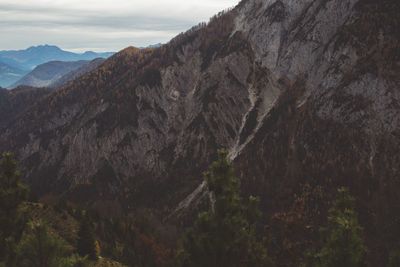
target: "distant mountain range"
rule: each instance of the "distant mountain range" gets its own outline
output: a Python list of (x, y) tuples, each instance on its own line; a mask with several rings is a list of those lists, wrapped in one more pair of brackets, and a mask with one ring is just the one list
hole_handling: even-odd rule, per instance
[(98, 58), (91, 61), (88, 61), (84, 64), (78, 68), (71, 71), (64, 75), (60, 78), (59, 79), (55, 79), (48, 87), (55, 88), (59, 88), (76, 79), (79, 78), (85, 74), (90, 72), (94, 70), (99, 66), (106, 60), (102, 58)]
[(23, 71), (17, 68), (11, 66), (7, 64), (0, 61), (0, 86), (6, 87), (7, 86), (11, 84), (20, 78), (25, 74), (25, 71)]
[(97, 53), (90, 51), (81, 54), (65, 51), (56, 46), (46, 45), (39, 46), (34, 46), (29, 48), (25, 50), (20, 50), (0, 51), (0, 61), (5, 63), (8, 65), (18, 68), (22, 70), (31, 70), (38, 65), (51, 61), (71, 61), (88, 60), (92, 60), (96, 58), (107, 58), (115, 53), (110, 52), (102, 53)]
[(59, 61), (52, 61), (42, 64), (38, 66), (32, 71), (26, 75), (21, 79), (11, 86), (11, 88), (17, 87), (21, 85), (36, 87), (48, 87), (48, 86), (68, 73), (79, 68), (88, 63), (88, 61), (82, 60), (80, 61), (73, 61), (69, 62)]
[(60, 87), (72, 80), (77, 78), (94, 69), (106, 60), (102, 58), (98, 58), (92, 61), (83, 60), (77, 61), (52, 61), (42, 64), (37, 67), (14, 84), (9, 88), (14, 88), (19, 86), (42, 87), (46, 87), (53, 88)]
[(0, 87), (8, 87), (16, 82), (31, 71), (37, 66), (52, 61), (79, 61), (84, 60), (89, 61), (98, 58), (107, 58), (114, 54), (113, 52), (98, 53), (90, 51), (81, 54), (65, 51), (56, 46), (46, 45), (39, 46), (34, 46), (24, 50), (16, 50), (0, 51)]

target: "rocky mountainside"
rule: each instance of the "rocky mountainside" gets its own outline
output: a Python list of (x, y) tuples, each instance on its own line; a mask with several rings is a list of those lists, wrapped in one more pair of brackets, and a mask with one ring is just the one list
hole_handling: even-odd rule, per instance
[[(370, 266), (383, 266), (389, 250), (400, 241), (398, 237), (400, 202), (397, 192), (399, 188), (400, 136), (399, 74), (400, 69), (399, 2), (395, 0), (374, 1), (370, 0), (244, 0), (235, 8), (215, 17), (207, 24), (201, 24), (159, 48), (143, 50), (128, 48), (113, 56), (98, 68), (39, 101), (0, 133), (0, 150), (14, 150), (21, 160), (25, 176), (38, 194), (61, 192), (70, 198), (88, 202), (94, 207), (110, 207), (115, 212), (117, 203), (128, 209), (151, 208), (166, 216), (177, 207), (192, 207), (207, 188), (201, 184), (201, 174), (215, 157), (218, 148), (227, 148), (242, 180), (243, 192), (261, 196), (264, 211), (271, 227), (276, 227), (286, 237), (276, 237), (276, 250), (283, 266), (294, 266), (293, 257), (303, 254), (304, 244), (314, 239), (318, 224), (326, 214), (326, 208), (337, 186), (348, 185), (356, 197), (362, 224), (367, 232)], [(291, 233), (297, 228), (290, 216), (301, 216), (294, 220), (304, 230)], [(302, 204), (299, 211), (297, 206), (299, 198)]]
[(44, 87), (50, 87), (64, 76), (88, 64), (90, 62), (81, 60), (83, 61), (73, 61), (69, 62), (59, 61), (52, 61), (42, 64), (38, 66), (15, 83), (9, 88), (14, 88), (19, 86)]
[(38, 88), (26, 87), (21, 86), (13, 90), (9, 90), (0, 88), (0, 127), (1, 131), (5, 131), (9, 125), (9, 124), (13, 124), (20, 114), (28, 111), (30, 107), (36, 103), (42, 98), (49, 94), (50, 90), (42, 88)]
[[(238, 142), (231, 154), (241, 172), (246, 189), (263, 197), (265, 208), (271, 214), (289, 210), (306, 185), (312, 192), (322, 190), (324, 198), (316, 207), (315, 199), (308, 200), (303, 216), (303, 223), (311, 229), (302, 237), (293, 237), (299, 246), (285, 249), (287, 254), (282, 257), (289, 259), (294, 250), (301, 254), (305, 243), (318, 228), (318, 220), (325, 216), (326, 206), (333, 188), (342, 185), (350, 187), (357, 200), (363, 226), (368, 234), (369, 260), (372, 266), (384, 266), (383, 259), (387, 259), (387, 251), (399, 241), (393, 234), (399, 230), (399, 198), (397, 192), (399, 188), (400, 136), (400, 78), (400, 49), (400, 21), (394, 14), (400, 10), (400, 3), (396, 1), (305, 1), (301, 4), (278, 2), (272, 5), (265, 3), (257, 14), (276, 12), (282, 15), (281, 20), (262, 25), (253, 13), (257, 3), (249, 1), (244, 8), (245, 12), (242, 17), (242, 28), (265, 34), (248, 37), (256, 43), (268, 45), (258, 47), (262, 63), (268, 70), (269, 88), (279, 88), (281, 93), (267, 114), (264, 110), (265, 97), (258, 100), (248, 115)], [(266, 90), (262, 88), (258, 94), (265, 94)]]

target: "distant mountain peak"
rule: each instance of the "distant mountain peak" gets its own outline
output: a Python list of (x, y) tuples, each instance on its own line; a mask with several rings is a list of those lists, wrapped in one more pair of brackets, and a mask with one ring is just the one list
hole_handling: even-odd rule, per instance
[[(32, 46), (24, 50), (20, 50), (0, 51), (0, 62), (10, 67), (4, 67), (0, 72), (0, 85), (7, 87), (12, 85), (39, 65), (53, 61), (60, 61), (71, 62), (83, 60), (90, 61), (99, 58), (107, 58), (114, 54), (113, 52), (96, 53), (92, 51), (88, 51), (82, 54), (63, 50), (57, 46), (53, 45), (46, 44), (42, 45)], [(13, 69), (13, 71), (9, 71), (9, 69)]]
[(90, 55), (97, 54), (95, 52), (91, 51), (86, 51), (82, 54), (85, 55)]
[(59, 46), (44, 44), (46, 45), (42, 45), (32, 46), (25, 50), (28, 50), (26, 51), (42, 50), (47, 50), (58, 51), (62, 51), (62, 49), (58, 47)]

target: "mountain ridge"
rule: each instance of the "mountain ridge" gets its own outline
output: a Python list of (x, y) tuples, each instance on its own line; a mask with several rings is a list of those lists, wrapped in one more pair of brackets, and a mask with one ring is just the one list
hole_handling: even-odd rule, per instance
[(87, 61), (83, 60), (79, 61), (72, 61), (68, 62), (62, 61), (51, 61), (37, 66), (34, 70), (27, 74), (14, 84), (8, 88), (14, 88), (20, 86), (41, 87), (45, 87), (57, 89), (74, 80), (94, 70), (102, 64), (106, 60), (102, 58), (98, 58), (91, 61)]
[(5, 63), (1, 62), (0, 63), (0, 86), (6, 87), (16, 79), (17, 79), (26, 73), (23, 71), (17, 68), (11, 66)]
[[(112, 56), (94, 71), (70, 83), (66, 87), (43, 98), (6, 129), (0, 127), (0, 149), (16, 151), (22, 163), (27, 180), (39, 194), (58, 192), (78, 201), (98, 206), (105, 202), (123, 206), (127, 210), (150, 209), (161, 217), (170, 215), (178, 207), (194, 208), (196, 196), (206, 195), (206, 188), (202, 182), (201, 174), (214, 159), (219, 148), (228, 149), (242, 183), (243, 193), (258, 195), (270, 227), (281, 231), (272, 232), (276, 241), (275, 255), (283, 266), (295, 266), (297, 259), (303, 257), (305, 243), (314, 240), (336, 188), (346, 185), (357, 198), (357, 207), (367, 237), (368, 259), (372, 266), (383, 266), (389, 252), (399, 240), (395, 233), (398, 228), (399, 201), (397, 191), (400, 185), (398, 179), (400, 113), (399, 108), (398, 50), (399, 44), (395, 29), (400, 25), (396, 12), (400, 11), (399, 3), (391, 0), (381, 2), (352, 0), (276, 1), (246, 0), (233, 9), (218, 15), (208, 23), (199, 25), (157, 49), (127, 48)], [(292, 225), (290, 220), (299, 198), (304, 196), (299, 225)], [(305, 230), (291, 234), (290, 230), (297, 227)], [(383, 229), (384, 235), (377, 234), (377, 229)], [(289, 248), (284, 245), (289, 243), (296, 245)], [(312, 198), (322, 196), (316, 203)]]
[(106, 60), (102, 58), (98, 58), (88, 62), (82, 66), (76, 69), (69, 72), (58, 79), (52, 82), (49, 86), (53, 88), (59, 88), (86, 74), (92, 71), (93, 71), (101, 65), (101, 64)]
[(37, 66), (51, 61), (66, 61), (93, 60), (97, 58), (107, 58), (113, 54), (113, 52), (95, 53), (97, 52), (88, 51), (84, 53), (75, 53), (63, 50), (57, 46), (45, 45), (41, 45), (39, 46), (33, 46), (28, 48), (24, 50), (6, 50), (0, 51), (0, 62), (18, 70), (19, 75), (9, 78), (6, 82), (2, 81), (2, 86), (7, 87), (13, 84), (19, 80), (22, 76), (27, 74), (31, 71)]
[(53, 83), (60, 79), (65, 75), (71, 72), (80, 68), (89, 63), (89, 61), (82, 60), (80, 61), (67, 61), (69, 62), (61, 61), (50, 61), (42, 64), (38, 66), (15, 83), (9, 87), (14, 88), (23, 85), (23, 86), (40, 87), (50, 87), (52, 83)]

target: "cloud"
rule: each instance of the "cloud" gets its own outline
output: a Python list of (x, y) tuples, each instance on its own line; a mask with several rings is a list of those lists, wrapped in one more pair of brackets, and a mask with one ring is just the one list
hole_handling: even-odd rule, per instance
[(238, 0), (107, 0), (100, 1), (88, 0), (28, 0), (20, 1), (0, 0), (0, 34), (2, 41), (0, 45), (0, 50), (7, 49), (18, 49), (45, 43), (58, 45), (63, 48), (77, 51), (90, 49), (95, 50), (119, 50), (129, 45), (144, 46), (160, 42), (166, 42), (180, 32), (184, 31), (202, 21), (206, 21), (214, 14), (226, 8), (234, 6)]

